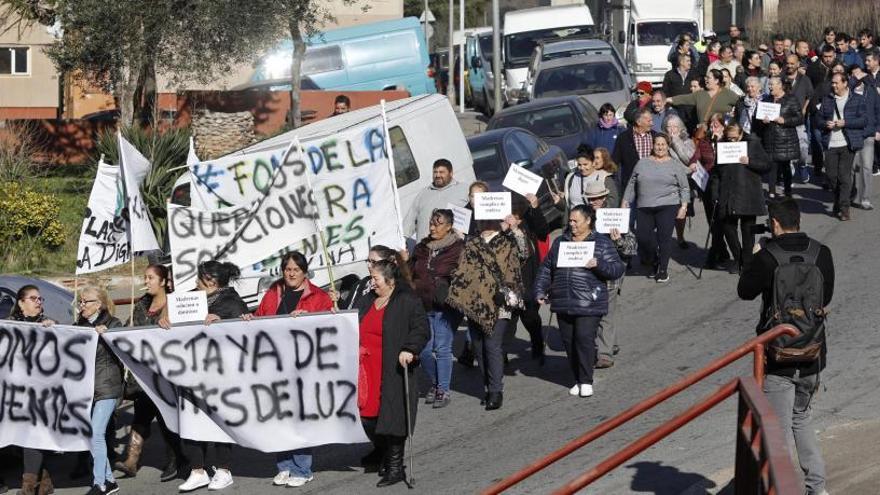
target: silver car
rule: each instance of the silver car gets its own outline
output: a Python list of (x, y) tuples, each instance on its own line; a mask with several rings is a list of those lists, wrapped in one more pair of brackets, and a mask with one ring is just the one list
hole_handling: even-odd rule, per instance
[(628, 85), (629, 78), (621, 70), (616, 60), (608, 55), (585, 54), (539, 62), (534, 81), (529, 97), (535, 99), (568, 95), (582, 95), (597, 109), (604, 103), (610, 103), (616, 108), (626, 104), (630, 99), (632, 89)]

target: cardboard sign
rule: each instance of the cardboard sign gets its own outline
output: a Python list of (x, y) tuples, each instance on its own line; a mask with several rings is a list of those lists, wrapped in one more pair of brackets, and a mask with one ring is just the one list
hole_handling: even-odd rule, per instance
[(167, 295), (168, 310), (168, 317), (172, 324), (188, 322), (204, 321), (208, 314), (208, 305), (205, 291), (194, 291), (190, 292), (180, 292), (172, 293)]
[(510, 192), (496, 192), (492, 193), (476, 193), (474, 196), (474, 218), (477, 220), (500, 220), (511, 214), (512, 210), (512, 201)]
[(707, 189), (709, 177), (708, 172), (699, 162), (695, 163), (697, 170), (692, 173), (691, 177), (700, 189), (705, 192)]
[(620, 233), (627, 233), (629, 230), (630, 208), (601, 208), (596, 211), (596, 230), (600, 233), (610, 233), (611, 229), (617, 228)]
[(447, 204), (447, 209), (452, 210), (454, 217), (454, 223), (453, 228), (459, 232), (465, 234), (469, 233), (471, 218), (473, 212), (468, 208), (456, 206), (450, 203)]
[(748, 143), (743, 141), (738, 142), (721, 142), (717, 143), (717, 164), (727, 164), (740, 163), (740, 158), (748, 155)]
[(781, 108), (781, 104), (776, 103), (764, 102), (758, 102), (756, 111), (755, 120), (759, 120), (761, 121), (766, 118), (770, 120), (774, 120), (780, 116)]
[(566, 268), (585, 267), (587, 261), (594, 257), (595, 242), (591, 241), (587, 242), (560, 242), (557, 260), (557, 268)]
[(516, 164), (511, 164), (502, 185), (508, 189), (524, 196), (528, 194), (536, 194), (540, 187), (543, 181), (542, 177)]

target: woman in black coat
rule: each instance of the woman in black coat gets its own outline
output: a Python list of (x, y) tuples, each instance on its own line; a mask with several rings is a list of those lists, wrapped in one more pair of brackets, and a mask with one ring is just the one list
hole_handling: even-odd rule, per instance
[[(712, 184), (717, 190), (713, 192), (713, 197), (717, 198), (717, 214), (720, 221), (722, 230), (733, 257), (733, 261), (728, 269), (731, 274), (739, 273), (743, 265), (751, 260), (755, 236), (753, 230), (757, 216), (764, 216), (767, 212), (762, 187), (761, 177), (770, 167), (769, 159), (757, 137), (753, 136), (746, 136), (738, 123), (732, 123), (725, 127), (723, 142), (732, 142), (747, 141), (747, 156), (740, 157), (740, 163), (716, 164), (715, 168), (719, 179)], [(737, 235), (738, 224), (740, 229), (742, 244)]]
[[(368, 391), (366, 396), (359, 396), (359, 406), (366, 433), (382, 456), (379, 473), (382, 477), (377, 486), (390, 486), (406, 479), (403, 462), (405, 442), (408, 430), (414, 428), (418, 397), (418, 389), (413, 367), (430, 337), (427, 317), (420, 299), (403, 278), (396, 262), (384, 260), (370, 265), (374, 289), (362, 299), (359, 309), (359, 319), (361, 323), (361, 374), (368, 383), (359, 383), (359, 387)], [(405, 393), (404, 372), (408, 375), (409, 395)], [(407, 427), (407, 400), (409, 405), (410, 423)]]
[(784, 192), (785, 196), (791, 196), (792, 175), (790, 162), (800, 158), (800, 147), (796, 127), (803, 123), (803, 114), (797, 100), (792, 95), (787, 95), (781, 79), (777, 77), (771, 77), (768, 82), (770, 94), (764, 97), (764, 102), (776, 103), (781, 106), (779, 117), (773, 120), (765, 119), (761, 120), (761, 134), (764, 147), (771, 161), (768, 177), (769, 192), (770, 199), (775, 198), (778, 193), (777, 188), (778, 176), (781, 172), (784, 183)]

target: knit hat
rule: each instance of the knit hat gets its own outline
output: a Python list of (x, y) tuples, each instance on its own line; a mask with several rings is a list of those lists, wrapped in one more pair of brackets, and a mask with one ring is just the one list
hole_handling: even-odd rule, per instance
[(610, 193), (604, 184), (604, 181), (594, 181), (590, 180), (586, 185), (584, 190), (582, 194), (584, 198), (589, 199), (593, 199), (606, 196)]
[(653, 89), (651, 83), (647, 81), (640, 81), (636, 86), (637, 91), (641, 91), (647, 93), (647, 94), (651, 94), (653, 93)]

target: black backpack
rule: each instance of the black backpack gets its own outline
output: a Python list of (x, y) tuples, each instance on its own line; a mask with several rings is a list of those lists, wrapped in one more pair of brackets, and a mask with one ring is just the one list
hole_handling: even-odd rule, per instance
[(802, 332), (796, 336), (783, 336), (768, 344), (769, 358), (778, 363), (808, 363), (819, 359), (825, 340), (825, 321), (826, 313), (823, 306), (824, 298), (824, 278), (816, 263), (822, 245), (810, 238), (807, 250), (798, 252), (785, 251), (776, 243), (767, 243), (766, 248), (776, 261), (778, 265), (774, 273), (772, 293), (765, 330), (768, 330), (779, 324), (790, 324)]

